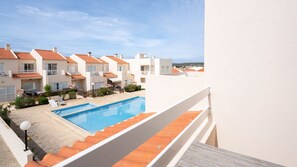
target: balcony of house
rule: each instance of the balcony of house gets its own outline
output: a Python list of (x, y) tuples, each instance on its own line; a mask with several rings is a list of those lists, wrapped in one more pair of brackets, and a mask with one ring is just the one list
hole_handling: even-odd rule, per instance
[(12, 75), (12, 71), (10, 70), (6, 71), (0, 71), (0, 78), (6, 78), (10, 77), (11, 79)]
[(34, 69), (19, 69), (18, 72), (21, 73), (36, 73), (36, 70)]

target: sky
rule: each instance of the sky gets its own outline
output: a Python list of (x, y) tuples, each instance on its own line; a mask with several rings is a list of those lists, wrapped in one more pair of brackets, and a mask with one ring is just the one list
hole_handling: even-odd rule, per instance
[(69, 56), (74, 53), (83, 53), (92, 52), (92, 56), (99, 57), (104, 55), (123, 54), (125, 58), (132, 58), (138, 53), (146, 53), (150, 56), (154, 56), (164, 58), (170, 58), (175, 62), (204, 62), (204, 0), (84, 0), (13, 0), (5, 1), (0, 1), (0, 47), (4, 47), (6, 43), (11, 44), (11, 48), (15, 51), (30, 51), (33, 49), (51, 49), (56, 46), (59, 52), (65, 56)]

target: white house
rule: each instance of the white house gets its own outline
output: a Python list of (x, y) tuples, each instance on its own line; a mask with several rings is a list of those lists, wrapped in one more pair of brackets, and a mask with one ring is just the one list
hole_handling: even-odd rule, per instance
[(104, 56), (100, 58), (108, 63), (109, 71), (110, 72), (111, 72), (117, 76), (116, 78), (109, 78), (109, 84), (111, 84), (115, 86), (119, 86), (122, 88), (127, 85), (132, 83), (133, 82), (133, 78), (130, 71), (129, 63), (123, 60), (121, 56), (117, 57), (117, 55), (113, 56)]
[(100, 59), (96, 58), (91, 55), (91, 52), (87, 53), (89, 54), (74, 54), (69, 57), (76, 62), (77, 62), (78, 68), (78, 72), (84, 76), (86, 77), (83, 84), (83, 90), (88, 91), (93, 89), (97, 89), (103, 86), (106, 86), (107, 84), (107, 77), (105, 77), (103, 73), (108, 72), (108, 63)]
[(36, 72), (38, 72), (41, 76), (42, 74), (42, 87), (43, 87), (48, 84), (51, 85), (53, 91), (57, 91), (62, 90), (65, 88), (68, 88), (71, 84), (71, 77), (67, 75), (66, 76), (67, 65), (67, 61), (65, 57), (57, 51), (57, 48), (53, 48), (53, 50), (49, 50), (33, 49), (30, 53), (34, 58), (36, 61)]
[(145, 88), (146, 78), (149, 75), (165, 75), (172, 74), (172, 60), (170, 59), (157, 58), (153, 57), (148, 57), (146, 54), (140, 53), (136, 55), (134, 59), (124, 59), (124, 61), (128, 62), (130, 66), (130, 70), (131, 72), (134, 76), (134, 82), (135, 82)]

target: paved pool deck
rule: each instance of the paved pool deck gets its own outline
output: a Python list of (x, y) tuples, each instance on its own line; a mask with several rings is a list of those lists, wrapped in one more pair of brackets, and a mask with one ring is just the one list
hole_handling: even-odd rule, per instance
[(32, 122), (32, 127), (28, 131), (28, 135), (46, 152), (50, 153), (50, 152), (54, 153), (58, 151), (63, 146), (70, 146), (77, 140), (84, 140), (84, 138), (91, 134), (79, 128), (77, 128), (71, 124), (67, 123), (68, 121), (60, 119), (55, 118), (55, 115), (50, 111), (53, 110), (89, 102), (100, 105), (108, 104), (114, 102), (138, 96), (145, 96), (145, 90), (140, 91), (129, 93), (123, 93), (110, 95), (102, 97), (98, 97), (91, 99), (87, 98), (68, 100), (67, 105), (58, 107), (56, 108), (52, 108), (48, 105), (44, 105), (27, 108), (23, 109), (19, 109), (12, 111), (10, 116), (13, 121), (18, 125), (25, 120)]

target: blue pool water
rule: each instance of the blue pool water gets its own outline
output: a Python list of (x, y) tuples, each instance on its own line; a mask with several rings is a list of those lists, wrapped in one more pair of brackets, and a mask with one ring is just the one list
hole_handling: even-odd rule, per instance
[(73, 123), (86, 130), (92, 133), (103, 129), (108, 126), (110, 126), (123, 121), (145, 111), (145, 98), (143, 97), (137, 97), (133, 98), (117, 102), (102, 106), (92, 108), (81, 112), (77, 112), (73, 114), (69, 114), (62, 117)]
[(58, 115), (63, 116), (64, 116), (64, 115), (73, 113), (88, 109), (89, 109), (99, 106), (91, 103), (84, 103), (86, 104), (82, 104), (78, 105), (65, 108), (56, 110), (54, 110), (52, 111)]

